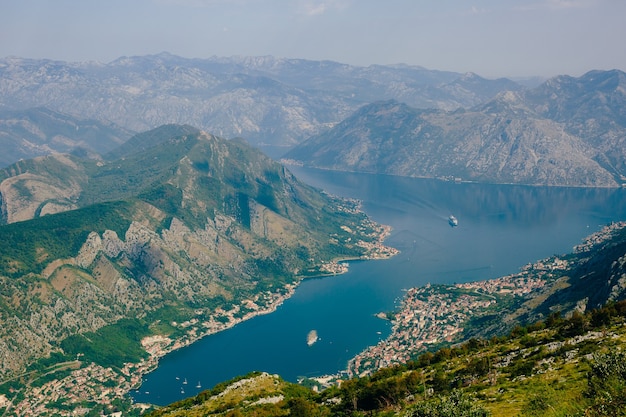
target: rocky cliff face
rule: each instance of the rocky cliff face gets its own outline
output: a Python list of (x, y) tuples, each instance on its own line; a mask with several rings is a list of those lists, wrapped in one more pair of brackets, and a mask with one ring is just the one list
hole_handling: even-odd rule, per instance
[(324, 195), (298, 181), (281, 166), (241, 142), (226, 141), (189, 128), (168, 126), (130, 140), (124, 157), (100, 162), (57, 156), (19, 163), (3, 171), (2, 205), (7, 223), (0, 228), (0, 377), (20, 371), (27, 364), (59, 348), (59, 343), (70, 336), (95, 330), (124, 318), (145, 319), (145, 326), (163, 322), (166, 327), (184, 332), (177, 322), (208, 320), (224, 307), (242, 303), (260, 310), (304, 274), (319, 272), (318, 265), (337, 256), (361, 256), (372, 251), (364, 242), (377, 243), (382, 230), (349, 204)]
[[(625, 153), (626, 127), (623, 110), (626, 105), (624, 74), (620, 72), (594, 73), (566, 83), (558, 77), (529, 92), (506, 92), (487, 103), (472, 109), (449, 112), (437, 110), (418, 110), (396, 101), (380, 102), (364, 107), (326, 133), (313, 137), (290, 151), (285, 158), (324, 168), (420, 177), (447, 178), (489, 182), (568, 186), (617, 186), (626, 181)], [(605, 103), (599, 107), (593, 103)]]
[(207, 300), (215, 299), (236, 302), (240, 294), (252, 294), (260, 279), (250, 265), (250, 255), (231, 238), (225, 238), (225, 234), (239, 234), (241, 239), (255, 239), (252, 234), (238, 228), (235, 219), (221, 216), (201, 230), (192, 230), (177, 219), (173, 219), (169, 227), (157, 233), (146, 219), (157, 221), (165, 217), (165, 213), (151, 206), (146, 206), (135, 214), (147, 218), (142, 222), (134, 221), (121, 239), (114, 231), (106, 230), (102, 233), (91, 232), (75, 257), (51, 260), (40, 273), (33, 276), (16, 278), (0, 277), (2, 283), (7, 292), (3, 299), (10, 295), (11, 305), (3, 309), (0, 320), (3, 324), (0, 340), (0, 370), (2, 375), (18, 371), (31, 361), (54, 350), (58, 342), (73, 334), (96, 330), (105, 325), (126, 317), (144, 317), (169, 303), (181, 306), (196, 306), (198, 310), (208, 312), (208, 305), (218, 307)]

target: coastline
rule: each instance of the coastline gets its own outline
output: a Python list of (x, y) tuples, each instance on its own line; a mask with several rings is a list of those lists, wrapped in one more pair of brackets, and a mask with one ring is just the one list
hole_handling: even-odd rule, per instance
[[(243, 322), (258, 316), (272, 313), (289, 298), (294, 294), (298, 284), (289, 284), (281, 288), (287, 292), (277, 296), (274, 302), (270, 304), (264, 309), (249, 312), (239, 318), (234, 318), (225, 323), (217, 321), (212, 315), (209, 320), (198, 324), (208, 329), (203, 332), (182, 340), (171, 339), (168, 337), (148, 336), (142, 340), (142, 344), (149, 354), (151, 349), (154, 353), (145, 362), (147, 363), (142, 368), (143, 372), (140, 373), (138, 380), (128, 391), (139, 388), (141, 384), (143, 376), (157, 368), (159, 360), (168, 354), (180, 349), (188, 346), (206, 337), (229, 329)], [(166, 344), (165, 348), (158, 348), (154, 349), (154, 345)], [(152, 339), (155, 343), (143, 343), (148, 339)], [(198, 330), (198, 327), (193, 327), (189, 331)], [(235, 305), (235, 310), (239, 309), (241, 305)], [(140, 368), (143, 361), (138, 364)]]
[[(387, 338), (355, 355), (349, 362), (345, 372), (348, 377), (369, 375), (377, 369), (404, 363), (434, 346), (459, 342), (471, 317), (479, 316), (498, 303), (502, 303), (505, 297), (513, 297), (522, 301), (533, 294), (537, 294), (551, 281), (553, 272), (566, 270), (571, 266), (566, 259), (567, 255), (555, 255), (528, 264), (522, 267), (519, 272), (491, 279), (458, 284), (416, 287), (410, 288), (404, 296), (400, 309), (393, 314), (393, 318), (387, 317), (386, 313), (380, 312), (374, 315), (380, 319), (389, 320), (392, 324), (392, 332)], [(619, 221), (605, 226), (600, 230), (585, 237), (581, 243), (573, 247), (573, 254), (588, 252), (595, 246), (601, 245), (617, 231), (626, 228), (626, 221)], [(324, 385), (340, 379), (342, 373), (316, 378), (312, 378)]]
[[(138, 363), (127, 363), (119, 371), (97, 365), (93, 363), (87, 364), (77, 360), (77, 368), (63, 378), (53, 380), (39, 386), (31, 386), (16, 393), (5, 401), (6, 411), (10, 410), (12, 415), (21, 416), (40, 415), (52, 412), (48, 404), (61, 401), (67, 404), (93, 403), (107, 405), (116, 399), (130, 399), (133, 407), (145, 410), (153, 407), (153, 404), (134, 403), (129, 395), (131, 391), (139, 389), (143, 381), (143, 377), (158, 367), (160, 359), (174, 351), (190, 345), (207, 336), (229, 329), (242, 322), (257, 316), (272, 313), (295, 292), (297, 284), (288, 284), (275, 293), (259, 293), (256, 299), (268, 295), (272, 297), (265, 307), (250, 311), (240, 317), (232, 317), (243, 306), (249, 306), (252, 300), (244, 300), (226, 313), (231, 313), (232, 320), (221, 322), (216, 319), (220, 315), (213, 315), (206, 321), (192, 320), (178, 325), (188, 330), (186, 336), (176, 339), (160, 335), (147, 336), (141, 340), (142, 346), (149, 356)], [(16, 405), (14, 402), (18, 394), (21, 399)], [(111, 381), (115, 381), (115, 386), (111, 386)], [(81, 405), (75, 410), (82, 410)], [(61, 413), (58, 415), (71, 415)]]
[[(167, 336), (155, 334), (143, 338), (140, 343), (149, 356), (137, 363), (126, 363), (121, 370), (115, 370), (91, 363), (78, 362), (80, 367), (64, 377), (47, 382), (39, 386), (29, 384), (26, 389), (14, 394), (7, 404), (13, 414), (17, 416), (38, 415), (52, 412), (48, 405), (61, 401), (67, 404), (77, 404), (76, 410), (85, 410), (78, 404), (93, 403), (108, 406), (115, 400), (130, 401), (130, 407), (145, 410), (155, 405), (147, 403), (135, 403), (130, 395), (131, 391), (140, 389), (145, 375), (158, 368), (160, 360), (168, 354), (192, 344), (207, 336), (229, 329), (243, 322), (258, 316), (272, 313), (294, 294), (298, 286), (306, 279), (334, 276), (348, 272), (348, 261), (386, 259), (400, 252), (394, 248), (388, 247), (382, 244), (391, 231), (391, 227), (370, 223), (374, 226), (373, 241), (369, 242), (358, 241), (356, 244), (364, 249), (362, 256), (335, 258), (318, 266), (320, 273), (313, 275), (296, 275), (296, 281), (279, 288), (272, 292), (267, 291), (239, 301), (227, 311), (218, 308), (204, 319), (194, 318), (182, 323), (171, 324), (185, 331), (184, 335), (174, 339)], [(196, 311), (199, 317), (204, 311), (199, 309)], [(19, 398), (18, 404), (12, 403)]]
[[(340, 275), (348, 271), (348, 262), (353, 261), (378, 260), (387, 259), (399, 253), (398, 249), (383, 245), (384, 240), (389, 236), (392, 227), (385, 225), (379, 225), (377, 240), (372, 243), (362, 242), (358, 244), (366, 249), (366, 254), (361, 256), (347, 257), (337, 257), (319, 266), (321, 272), (323, 265), (327, 265), (331, 270), (310, 276), (298, 275), (296, 283), (287, 285), (280, 290), (287, 290), (277, 297), (264, 309), (249, 312), (240, 318), (234, 318), (226, 323), (218, 322), (211, 316), (211, 321), (202, 323), (210, 329), (184, 341), (174, 341), (168, 338), (168, 346), (154, 351), (154, 355), (145, 361), (151, 365), (141, 369), (135, 384), (128, 389), (125, 396), (133, 390), (140, 388), (144, 376), (157, 368), (159, 360), (171, 352), (190, 345), (205, 337), (231, 328), (245, 321), (258, 316), (272, 313), (281, 305), (294, 294), (299, 285), (306, 279), (320, 279)], [(331, 271), (336, 267), (340, 272)], [(142, 406), (138, 402), (135, 406)], [(237, 304), (234, 308), (240, 308)], [(150, 349), (146, 345), (146, 350)]]

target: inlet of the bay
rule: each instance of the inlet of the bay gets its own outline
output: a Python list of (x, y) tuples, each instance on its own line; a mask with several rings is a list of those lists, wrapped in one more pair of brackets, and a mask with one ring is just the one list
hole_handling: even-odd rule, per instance
[[(130, 393), (135, 401), (164, 405), (195, 394), (216, 384), (253, 371), (263, 371), (281, 375), (285, 380), (294, 381), (303, 376), (310, 377), (342, 371), (350, 358), (390, 333), (389, 323), (374, 316), (378, 312), (391, 311), (397, 306), (405, 289), (430, 283), (449, 283), (488, 279), (517, 272), (524, 264), (557, 254), (567, 253), (586, 236), (613, 221), (626, 220), (626, 189), (559, 188), (476, 184), (315, 170), (295, 167), (291, 171), (304, 181), (338, 196), (362, 199), (364, 211), (375, 221), (392, 226), (393, 230), (385, 243), (400, 250), (400, 254), (388, 260), (352, 262), (347, 274), (304, 281), (289, 299), (273, 313), (251, 319), (223, 332), (208, 336), (187, 347), (171, 353), (161, 360), (157, 369), (148, 375), (139, 390)], [(307, 345), (307, 333), (317, 330), (319, 341), (311, 346)], [(452, 214), (460, 223), (452, 228), (447, 221)]]

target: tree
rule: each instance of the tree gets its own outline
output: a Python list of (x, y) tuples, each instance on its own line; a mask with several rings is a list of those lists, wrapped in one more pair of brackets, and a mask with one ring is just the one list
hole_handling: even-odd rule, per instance
[(592, 416), (610, 416), (615, 417), (626, 416), (626, 355), (622, 352), (613, 352), (608, 354), (596, 355), (588, 376), (588, 383), (587, 396), (590, 397), (592, 404), (585, 415)]
[(316, 405), (304, 398), (300, 397), (296, 397), (289, 400), (288, 405), (290, 412), (289, 416), (298, 417), (313, 417), (319, 415)]
[(448, 397), (440, 397), (436, 400), (419, 403), (405, 414), (405, 417), (489, 417), (490, 413), (481, 407), (473, 405), (471, 398), (465, 395), (459, 390), (454, 390)]
[(588, 318), (583, 314), (578, 311), (574, 311), (572, 315), (568, 321), (563, 331), (563, 335), (567, 337), (572, 337), (582, 335), (587, 330), (588, 326)]

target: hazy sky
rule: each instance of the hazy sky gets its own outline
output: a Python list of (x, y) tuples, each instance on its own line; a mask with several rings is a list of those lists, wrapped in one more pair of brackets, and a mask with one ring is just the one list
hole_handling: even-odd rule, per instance
[(121, 56), (153, 54), (165, 51), (188, 58), (204, 58), (212, 56), (259, 55), (320, 60), (325, 59), (358, 65), (405, 63), (429, 68), (462, 72), (472, 71), (487, 77), (567, 74), (577, 76), (591, 69), (626, 69), (626, 0), (0, 0), (0, 57), (14, 56), (72, 61), (95, 60), (107, 63)]

